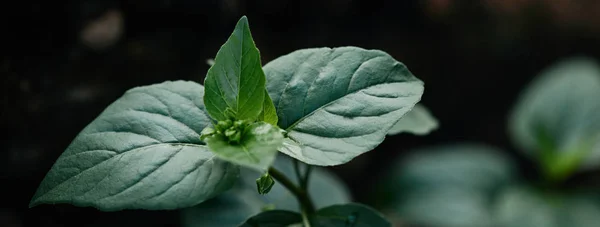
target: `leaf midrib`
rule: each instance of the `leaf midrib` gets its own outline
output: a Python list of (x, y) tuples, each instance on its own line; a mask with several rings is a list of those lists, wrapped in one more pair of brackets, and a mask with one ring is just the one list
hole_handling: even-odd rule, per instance
[(247, 25), (247, 21), (244, 21), (244, 23), (241, 28), (241, 32), (239, 56), (239, 61), (240, 63), (238, 64), (239, 70), (237, 89), (236, 100), (236, 115), (239, 114), (240, 102), (241, 84), (243, 72), (242, 73), (243, 65), (243, 59), (244, 39), (244, 29)]
[(385, 83), (381, 83), (372, 85), (362, 88), (350, 93), (347, 93), (344, 95), (329, 102), (314, 110), (308, 114), (299, 119), (285, 129), (287, 131), (285, 132), (290, 132), (294, 127), (305, 119), (311, 116), (318, 111), (322, 109), (345, 97), (362, 91), (363, 90), (368, 89), (372, 87), (384, 84), (398, 84), (411, 83), (418, 82), (418, 80), (415, 80), (411, 81), (399, 82)]

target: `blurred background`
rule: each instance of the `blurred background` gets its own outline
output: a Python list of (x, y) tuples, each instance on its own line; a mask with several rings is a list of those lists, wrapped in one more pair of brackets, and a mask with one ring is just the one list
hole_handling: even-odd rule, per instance
[[(536, 178), (537, 172), (534, 163), (516, 151), (509, 139), (506, 128), (507, 117), (519, 94), (542, 69), (565, 57), (583, 55), (593, 58), (600, 58), (600, 0), (422, 0), (401, 1), (383, 0), (255, 0), (142, 0), (116, 1), (109, 0), (45, 1), (27, 0), (3, 3), (0, 14), (5, 16), (1, 42), (0, 75), (2, 96), (0, 122), (3, 131), (0, 164), (0, 184), (2, 199), (0, 203), (0, 227), (37, 226), (180, 226), (179, 211), (128, 211), (113, 213), (102, 213), (91, 208), (79, 208), (67, 205), (42, 206), (31, 209), (26, 208), (38, 185), (57, 158), (81, 129), (89, 123), (108, 105), (130, 88), (170, 80), (190, 80), (202, 82), (208, 67), (206, 59), (213, 58), (241, 15), (247, 15), (255, 41), (261, 52), (263, 64), (279, 56), (300, 48), (351, 46), (383, 50), (407, 65), (416, 76), (425, 82), (425, 93), (421, 101), (440, 122), (440, 128), (429, 135), (422, 137), (404, 134), (391, 137), (373, 151), (360, 156), (347, 164), (331, 168), (349, 187), (355, 201), (374, 205), (380, 203), (373, 194), (388, 169), (395, 165), (393, 161), (406, 155), (418, 147), (466, 141), (474, 141), (498, 147), (517, 162), (519, 173), (523, 179)], [(592, 171), (570, 178), (564, 185), (588, 184), (598, 174)]]

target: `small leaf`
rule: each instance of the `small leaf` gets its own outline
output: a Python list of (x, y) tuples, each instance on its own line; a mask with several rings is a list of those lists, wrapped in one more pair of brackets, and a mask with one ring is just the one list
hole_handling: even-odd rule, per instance
[(335, 205), (318, 210), (314, 215), (310, 216), (310, 220), (311, 226), (319, 227), (332, 226), (338, 226), (343, 227), (347, 226), (358, 227), (368, 227), (375, 226), (380, 227), (393, 226), (385, 218), (382, 214), (371, 208), (361, 204), (351, 204)]
[[(524, 91), (516, 105), (509, 120), (509, 128), (512, 139), (523, 152), (538, 160), (546, 170), (547, 177), (561, 179), (580, 169), (587, 169), (600, 166), (600, 113), (600, 67), (594, 60), (580, 57), (569, 59), (558, 63), (543, 71)], [(563, 160), (570, 160), (566, 164)]]
[(260, 114), (258, 119), (259, 121), (263, 121), (276, 126), (278, 122), (278, 119), (275, 107), (267, 91), (265, 89), (265, 96), (263, 106), (263, 110)]
[[(256, 122), (244, 129), (238, 143), (228, 140), (227, 135), (219, 134), (215, 134), (205, 139), (211, 151), (215, 153), (219, 158), (244, 166), (260, 170), (266, 170), (272, 163), (278, 153), (277, 149), (282, 145), (283, 136), (277, 127), (263, 122)], [(237, 133), (232, 135), (236, 137)]]
[(428, 109), (424, 106), (420, 104), (416, 104), (413, 109), (404, 116), (388, 131), (388, 135), (393, 135), (405, 132), (417, 135), (425, 135), (438, 128), (439, 123), (431, 114)]
[(243, 227), (283, 227), (292, 225), (297, 224), (302, 222), (302, 218), (299, 213), (281, 210), (273, 210), (269, 211), (263, 212), (250, 218), (244, 223), (238, 226)]
[(259, 194), (264, 195), (262, 194), (267, 194), (271, 189), (275, 183), (274, 179), (267, 173), (266, 173), (256, 180), (257, 189)]
[(268, 80), (267, 89), (275, 105), (280, 127), (288, 132), (288, 136), (300, 146), (302, 152), (294, 153), (284, 153), (308, 164), (325, 166), (343, 164), (357, 156), (373, 149), (383, 141), (389, 129), (420, 100), (423, 90), (423, 82), (414, 77), (404, 65), (382, 51), (361, 49), (356, 47), (302, 49), (276, 59), (263, 66)]
[[(267, 195), (259, 195), (256, 191), (256, 185), (255, 180), (261, 173), (251, 169), (242, 169), (239, 181), (233, 189), (213, 199), (194, 207), (182, 210), (182, 226), (187, 227), (222, 226), (234, 226), (244, 221), (250, 217), (258, 214), (266, 208), (299, 212), (299, 206), (294, 196), (285, 188), (280, 184), (275, 184)], [(344, 186), (343, 182), (332, 173), (326, 169), (317, 167), (312, 170), (308, 185), (309, 189), (309, 193), (317, 209), (336, 204), (343, 204), (351, 201), (350, 195), (348, 189)], [(295, 183), (298, 184), (295, 174), (293, 164), (293, 159), (285, 155), (281, 154), (277, 158), (273, 165), (277, 169), (285, 175)]]
[(203, 86), (192, 82), (176, 81), (131, 89), (106, 109), (78, 135), (56, 162), (42, 182), (31, 202), (30, 206), (49, 203), (68, 203), (78, 206), (91, 206), (106, 211), (112, 211), (126, 209), (174, 209), (192, 206), (223, 192), (231, 187), (238, 175), (238, 167), (216, 158), (200, 140), (200, 131), (211, 123), (202, 105)]
[(204, 98), (204, 102), (208, 112), (211, 117), (218, 121), (229, 120), (225, 110), (229, 109), (237, 120), (256, 120), (263, 108), (264, 93), (265, 85), (265, 77), (260, 60), (260, 55), (251, 36), (247, 18), (244, 16), (238, 22), (233, 32), (225, 44), (221, 47), (216, 56), (214, 64), (208, 71), (205, 81), (205, 85), (207, 92)]

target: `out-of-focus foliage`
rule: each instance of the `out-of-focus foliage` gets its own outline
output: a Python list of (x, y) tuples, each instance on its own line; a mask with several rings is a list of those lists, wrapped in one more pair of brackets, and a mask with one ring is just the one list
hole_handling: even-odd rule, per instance
[(509, 132), (514, 143), (525, 153), (531, 156), (540, 163), (548, 176), (552, 178), (562, 178), (579, 168), (592, 168), (600, 165), (600, 66), (591, 59), (580, 57), (565, 60), (543, 71), (522, 94), (511, 116), (509, 123)]
[(542, 227), (592, 227), (597, 226), (600, 222), (600, 203), (592, 195), (581, 193), (577, 193), (565, 194), (517, 185), (505, 188), (495, 199), (496, 203), (493, 205), (495, 218), (498, 226), (517, 227), (521, 226)]
[(389, 198), (383, 207), (386, 214), (403, 223), (415, 224), (419, 226), (444, 227), (489, 227), (493, 226), (504, 227), (592, 227), (600, 223), (600, 201), (598, 195), (576, 191), (561, 191), (535, 185), (527, 186), (527, 182), (521, 182), (516, 176), (516, 170), (514, 161), (505, 156), (503, 152), (495, 148), (473, 144), (462, 144), (425, 148), (415, 151), (415, 154), (401, 161), (397, 169), (393, 171), (383, 196)]
[(489, 226), (492, 222), (492, 214), (489, 204), (497, 189), (506, 185), (512, 180), (514, 170), (512, 161), (496, 148), (477, 144), (459, 144), (420, 149), (416, 151), (414, 155), (401, 160), (388, 178), (389, 185), (385, 189), (384, 197), (391, 196), (385, 209), (390, 211), (390, 215), (400, 217), (413, 224), (423, 224), (429, 226), (466, 227), (476, 227)]
[(563, 61), (542, 72), (522, 94), (510, 118), (509, 127), (512, 140), (518, 148), (539, 164), (540, 173), (537, 180), (526, 180), (518, 178), (517, 163), (507, 157), (505, 152), (487, 146), (470, 144), (441, 146), (422, 149), (396, 163), (397, 167), (387, 179), (384, 208), (388, 214), (405, 223), (436, 227), (585, 227), (598, 226), (600, 222), (600, 201), (598, 192), (590, 193), (584, 187), (558, 187), (578, 170), (588, 170), (600, 165), (600, 79), (600, 67), (591, 59), (579, 57)]

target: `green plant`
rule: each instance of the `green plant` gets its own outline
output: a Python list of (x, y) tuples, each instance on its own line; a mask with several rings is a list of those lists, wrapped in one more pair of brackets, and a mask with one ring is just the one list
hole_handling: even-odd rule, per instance
[[(329, 175), (322, 169), (314, 169), (311, 165), (324, 166), (340, 165), (372, 149), (382, 142), (390, 129), (396, 124), (394, 132), (414, 132), (422, 134), (429, 126), (415, 126), (400, 120), (421, 98), (424, 84), (411, 74), (406, 67), (384, 52), (353, 47), (302, 49), (276, 59), (262, 67), (259, 52), (253, 41), (246, 17), (241, 17), (232, 34), (218, 52), (202, 86), (194, 82), (177, 81), (133, 88), (108, 107), (76, 137), (45, 177), (32, 199), (30, 206), (46, 203), (68, 203), (78, 206), (91, 206), (104, 211), (115, 211), (125, 209), (146, 209), (153, 210), (185, 208), (200, 205), (183, 212), (186, 225), (216, 226), (233, 225), (220, 220), (210, 223), (211, 219), (194, 220), (185, 214), (204, 209), (210, 211), (213, 218), (233, 210), (227, 214), (229, 219), (249, 220), (241, 226), (301, 224), (307, 226), (346, 226), (349, 222), (356, 226), (389, 226), (388, 222), (376, 211), (363, 205), (349, 203), (322, 207), (340, 202), (349, 202), (347, 196), (340, 195), (315, 202), (311, 187), (326, 187), (330, 190), (344, 192), (343, 186), (336, 181), (324, 181)], [(294, 196), (299, 206), (286, 211), (282, 210), (290, 200), (262, 204), (260, 194), (277, 193)], [(277, 157), (279, 151), (293, 158)], [(249, 194), (249, 187), (256, 187), (253, 193)], [(226, 201), (227, 205), (221, 206), (219, 201)], [(308, 178), (313, 171), (316, 177)]]
[(517, 164), (500, 149), (475, 143), (466, 143), (424, 148), (401, 160), (384, 182), (388, 182), (383, 191), (388, 203), (380, 204), (388, 215), (398, 217), (403, 222), (427, 226), (446, 227), (587, 227), (597, 226), (600, 221), (600, 198), (596, 188), (587, 184), (573, 184), (569, 179), (581, 172), (597, 168), (600, 164), (600, 75), (600, 67), (591, 59), (579, 57), (563, 61), (542, 72), (524, 91), (511, 114), (508, 122), (510, 135), (517, 147), (536, 163), (539, 173), (535, 179), (519, 179)]

